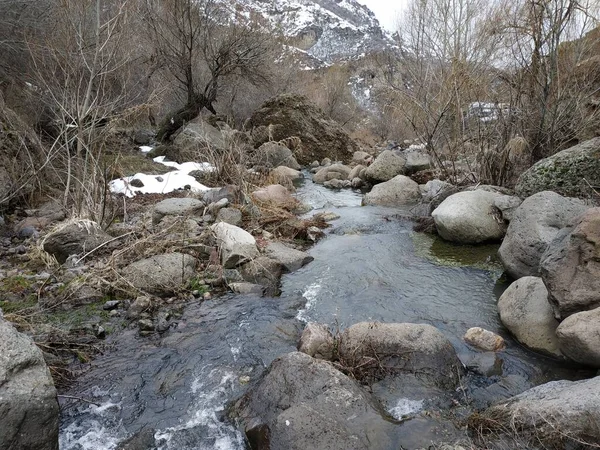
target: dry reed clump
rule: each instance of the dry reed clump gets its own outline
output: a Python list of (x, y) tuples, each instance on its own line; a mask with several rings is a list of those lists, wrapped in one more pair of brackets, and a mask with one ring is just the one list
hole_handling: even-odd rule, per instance
[(468, 429), (472, 432), (474, 444), (479, 448), (492, 449), (562, 450), (566, 449), (589, 450), (600, 448), (597, 438), (600, 434), (600, 424), (597, 419), (591, 415), (578, 421), (578, 428), (565, 429), (560, 425), (560, 421), (551, 416), (525, 417), (520, 412), (515, 413), (508, 410), (502, 411), (496, 408), (492, 411), (471, 414), (467, 422)]

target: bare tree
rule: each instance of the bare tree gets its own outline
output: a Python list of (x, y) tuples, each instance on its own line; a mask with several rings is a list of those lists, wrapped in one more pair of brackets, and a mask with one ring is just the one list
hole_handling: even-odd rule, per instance
[(228, 80), (238, 77), (255, 84), (267, 82), (268, 76), (263, 69), (269, 40), (267, 35), (259, 33), (250, 26), (246, 26), (231, 22), (231, 11), (227, 10), (222, 3), (215, 0), (146, 0), (144, 16), (150, 31), (155, 53), (156, 69), (163, 69), (168, 71), (176, 81), (185, 98), (185, 105), (171, 113), (160, 124), (157, 138), (166, 142), (184, 123), (193, 119), (205, 108), (216, 115), (214, 104), (218, 97), (220, 88)]

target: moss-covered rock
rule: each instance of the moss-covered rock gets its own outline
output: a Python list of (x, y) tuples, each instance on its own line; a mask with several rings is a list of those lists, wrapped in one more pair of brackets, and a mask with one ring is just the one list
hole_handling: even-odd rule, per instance
[(589, 140), (544, 159), (538, 162), (520, 176), (515, 189), (518, 195), (522, 197), (527, 197), (542, 191), (550, 190), (566, 196), (589, 197), (593, 192), (590, 186), (600, 186), (600, 137)]

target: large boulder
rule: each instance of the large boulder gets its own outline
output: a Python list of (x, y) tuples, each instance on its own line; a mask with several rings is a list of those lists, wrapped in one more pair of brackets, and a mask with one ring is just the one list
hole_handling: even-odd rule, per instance
[(444, 181), (438, 179), (434, 179), (429, 181), (425, 184), (419, 186), (422, 195), (423, 201), (427, 202), (431, 202), (439, 196), (444, 192), (454, 187), (452, 185)]
[(319, 169), (313, 177), (313, 182), (320, 184), (335, 179), (343, 180), (347, 180), (348, 176), (350, 175), (351, 171), (350, 167), (346, 166), (342, 164), (333, 164)]
[(88, 220), (79, 220), (65, 224), (46, 236), (42, 242), (43, 250), (55, 257), (60, 264), (64, 263), (70, 255), (81, 255), (94, 249), (110, 240), (111, 236), (104, 232), (100, 226), (96, 223)]
[(380, 183), (390, 180), (398, 175), (402, 175), (406, 173), (406, 159), (397, 153), (390, 150), (385, 150), (379, 155), (371, 165), (367, 167), (365, 174), (365, 178), (372, 183)]
[(19, 449), (36, 450), (58, 450), (59, 410), (56, 391), (49, 371), (44, 361), (42, 353), (30, 338), (20, 333), (9, 323), (0, 317), (0, 450), (15, 450)]
[(255, 148), (270, 140), (278, 141), (289, 138), (299, 138), (300, 145), (293, 149), (295, 157), (301, 165), (308, 166), (314, 160), (321, 160), (326, 157), (336, 160), (350, 160), (354, 152), (360, 149), (355, 141), (350, 138), (340, 125), (325, 116), (323, 112), (302, 96), (293, 94), (283, 94), (267, 101), (256, 111), (252, 115), (246, 125), (248, 129), (253, 129), (252, 136)]
[(256, 151), (253, 158), (255, 164), (256, 164), (270, 168), (275, 168), (280, 166), (284, 166), (292, 169), (299, 170), (301, 167), (296, 160), (291, 150), (282, 144), (275, 142), (266, 142), (259, 147)]
[(561, 230), (550, 244), (542, 257), (541, 268), (542, 277), (548, 289), (550, 301), (558, 318), (564, 318), (579, 311), (594, 309), (600, 306), (600, 208), (592, 208), (587, 210), (573, 229), (568, 228)]
[(233, 405), (232, 414), (240, 423), (251, 449), (292, 450), (318, 449), (329, 450), (385, 450), (399, 447), (392, 437), (395, 425), (381, 416), (378, 406), (356, 382), (337, 370), (328, 362), (313, 358), (303, 353), (295, 352), (280, 357), (272, 362), (262, 379)]
[(514, 278), (519, 278), (525, 276), (539, 276), (541, 259), (549, 244), (556, 236), (561, 229), (567, 226), (587, 209), (586, 205), (577, 199), (567, 198), (549, 190), (535, 194), (524, 200), (522, 204), (517, 208), (509, 225), (505, 237), (499, 250), (499, 256), (507, 272)]
[(378, 371), (382, 367), (393, 373), (416, 373), (431, 381), (441, 387), (453, 389), (458, 381), (462, 366), (451, 343), (442, 333), (433, 326), (424, 324), (361, 322), (346, 329), (341, 335), (338, 346), (339, 358), (346, 365), (352, 367), (368, 367), (370, 362), (376, 362), (373, 366), (373, 372), (368, 375), (378, 379)]
[(272, 242), (267, 245), (265, 252), (268, 256), (282, 264), (287, 272), (294, 272), (315, 259), (306, 252), (304, 252), (297, 250), (279, 242)]
[(484, 432), (491, 432), (494, 436), (498, 433), (518, 433), (518, 439), (531, 441), (529, 447), (522, 441), (522, 448), (586, 448), (585, 443), (592, 445), (600, 442), (600, 385), (600, 376), (592, 379), (579, 381), (554, 381), (535, 387), (505, 401), (499, 403), (479, 414), (476, 419), (471, 421), (472, 426), (476, 425)]
[(431, 214), (435, 222), (437, 230), (441, 237), (446, 240), (463, 244), (475, 244), (490, 241), (500, 240), (506, 232), (506, 226), (493, 204), (503, 194), (479, 190), (460, 192), (447, 197)]
[(167, 253), (140, 260), (133, 263), (122, 269), (122, 275), (128, 283), (138, 289), (148, 293), (160, 296), (169, 296), (181, 291), (196, 274), (197, 260), (190, 255), (179, 253)]
[(581, 197), (589, 197), (592, 192), (590, 186), (600, 186), (600, 136), (570, 148), (557, 153), (536, 163), (519, 177), (515, 190), (521, 196), (526, 197), (542, 191), (552, 190), (566, 196)]
[(407, 151), (404, 155), (406, 159), (406, 173), (411, 174), (424, 170), (430, 169), (432, 164), (430, 156), (426, 153), (421, 151)]
[(589, 311), (583, 311), (570, 316), (560, 323), (556, 331), (560, 348), (563, 354), (573, 360), (582, 364), (600, 368), (600, 308)]
[(558, 326), (558, 322), (555, 318), (551, 307), (547, 300), (548, 294), (541, 278), (527, 276), (519, 279), (511, 284), (507, 290), (503, 293), (498, 302), (498, 308), (500, 316), (502, 322), (517, 339), (526, 346), (534, 350), (556, 356), (561, 356), (556, 330)]
[(207, 149), (214, 150), (222, 150), (226, 148), (226, 144), (223, 133), (200, 118), (195, 121), (191, 122), (184, 126), (172, 143), (183, 152), (187, 152)]
[(399, 206), (417, 203), (421, 198), (419, 186), (416, 182), (403, 175), (398, 175), (390, 180), (376, 185), (363, 198), (363, 205)]
[(224, 222), (220, 222), (211, 226), (211, 230), (214, 234), (220, 250), (222, 263), (225, 269), (234, 268), (259, 256), (259, 252), (254, 237), (246, 231), (236, 226)]
[(168, 198), (156, 204), (153, 211), (152, 220), (153, 224), (157, 224), (166, 216), (180, 216), (201, 215), (205, 206), (203, 202), (194, 198)]
[(311, 323), (307, 323), (302, 333), (298, 347), (299, 351), (308, 355), (319, 359), (332, 360), (334, 356), (335, 342), (333, 337), (327, 325), (309, 322)]

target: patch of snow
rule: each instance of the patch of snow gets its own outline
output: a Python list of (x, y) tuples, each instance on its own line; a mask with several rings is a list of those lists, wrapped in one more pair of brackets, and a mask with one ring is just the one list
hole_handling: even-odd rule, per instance
[(140, 146), (139, 148), (141, 152), (146, 153), (151, 152), (149, 151), (153, 150), (153, 147), (149, 146)]

